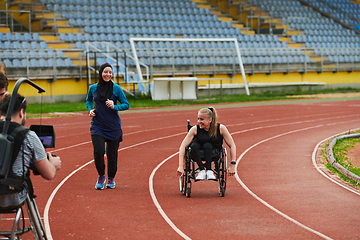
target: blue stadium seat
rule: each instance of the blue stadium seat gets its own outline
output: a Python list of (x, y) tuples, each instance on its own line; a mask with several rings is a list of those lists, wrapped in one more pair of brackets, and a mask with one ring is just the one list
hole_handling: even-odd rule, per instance
[[(26, 64), (26, 59), (24, 59), (21, 61), (18, 59), (14, 59), (12, 63), (13, 65), (13, 67), (26, 67), (27, 63)], [(25, 61), (25, 65), (23, 65), (23, 61)]]
[(56, 50), (56, 57), (59, 58), (65, 58), (65, 56), (62, 50)]
[(4, 50), (6, 51), (3, 51), (3, 53), (1, 57), (4, 58), (13, 58), (13, 55), (11, 51), (7, 50)]
[(8, 59), (4, 59), (3, 62), (4, 62), (6, 67), (8, 68), (12, 68), (15, 67), (12, 62), (12, 61)]
[(78, 41), (75, 43), (75, 47), (78, 49), (84, 49), (84, 47), (82, 43), (83, 42)]
[(60, 40), (64, 41), (68, 41), (68, 37), (67, 37), (66, 33), (60, 33), (59, 38)]
[(75, 42), (76, 40), (76, 36), (72, 33), (68, 33), (68, 37), (67, 35), (68, 41), (70, 41)]
[(47, 60), (43, 58), (40, 58), (39, 61), (39, 66), (42, 67), (50, 67), (50, 65), (49, 65)]
[(33, 35), (32, 39), (37, 41), (41, 41), (40, 35), (37, 33), (33, 33)]
[(29, 58), (39, 58), (38, 52), (33, 50), (30, 50), (29, 53)]
[(34, 49), (39, 49), (39, 45), (36, 41), (32, 41), (30, 45), (31, 48)]
[(10, 41), (5, 41), (3, 47), (3, 48), (8, 49), (13, 49), (14, 48), (12, 42)]
[(59, 67), (65, 67), (65, 64), (63, 60), (64, 59), (58, 58), (56, 60), (56, 66)]
[(21, 49), (22, 47), (20, 42), (14, 41), (13, 42), (13, 48), (16, 49)]
[(12, 34), (13, 33), (6, 33), (5, 38), (7, 41), (11, 41), (15, 39), (14, 38)]
[(30, 59), (29, 66), (30, 67), (38, 67), (39, 65), (39, 63), (37, 59)]
[(39, 50), (38, 53), (39, 58), (48, 58), (48, 57), (47, 53), (43, 50)]
[(14, 39), (18, 41), (23, 41), (24, 39), (22, 34), (20, 33), (15, 33), (15, 35)]
[(74, 66), (75, 66), (70, 58), (66, 58), (64, 62), (65, 66), (69, 67)]

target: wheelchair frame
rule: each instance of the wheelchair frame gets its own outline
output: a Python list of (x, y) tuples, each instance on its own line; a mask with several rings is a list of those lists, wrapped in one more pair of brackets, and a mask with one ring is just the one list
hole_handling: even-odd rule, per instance
[[(180, 189), (181, 192), (188, 197), (190, 197), (191, 193), (192, 179), (194, 182), (201, 181), (196, 179), (195, 174), (199, 171), (199, 168), (195, 168), (195, 162), (190, 156), (191, 147), (187, 147), (185, 150), (185, 166), (183, 175), (179, 177)], [(218, 182), (219, 193), (221, 197), (225, 196), (227, 176), (227, 153), (226, 148), (222, 147), (220, 151), (219, 150), (218, 158), (214, 159), (214, 155), (212, 160), (215, 165), (215, 169), (212, 169), (216, 177), (217, 178), (213, 180)], [(187, 120), (188, 124), (188, 131), (192, 127), (189, 120)]]
[[(0, 231), (0, 235), (12, 240), (19, 239), (21, 235), (27, 232), (32, 231), (33, 234), (36, 240), (47, 240), (44, 226), (41, 220), (41, 218), (34, 198), (28, 195), (23, 205), (19, 206), (19, 207), (7, 210), (8, 209), (0, 209), (0, 214), (11, 214), (16, 213), (14, 222), (11, 231)], [(22, 208), (25, 204), (29, 219), (29, 227), (25, 227), (24, 215), (22, 212)], [(21, 228), (21, 222), (20, 224), (21, 214), (23, 218), (23, 228)]]

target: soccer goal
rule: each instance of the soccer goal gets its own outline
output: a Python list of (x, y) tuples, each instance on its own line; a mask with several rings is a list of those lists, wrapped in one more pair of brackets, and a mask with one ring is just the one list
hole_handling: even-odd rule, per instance
[[(235, 51), (238, 62), (242, 76), (247, 96), (250, 95), (242, 60), (237, 38), (138, 38), (134, 38), (130, 38), (130, 44), (136, 68), (137, 73), (142, 79), (142, 74), (139, 60), (138, 55), (139, 45), (141, 45), (145, 48), (149, 48), (153, 47), (150, 42), (156, 42), (161, 43), (160, 47), (177, 49), (180, 48), (187, 48), (185, 44), (184, 45), (176, 44), (176, 47), (174, 43), (187, 43), (187, 44), (196, 42), (201, 43), (215, 43), (214, 46), (212, 44), (210, 48), (215, 47), (213, 48), (221, 49), (221, 45), (219, 48), (219, 45), (226, 43), (232, 43), (231, 46)], [(203, 47), (199, 47), (204, 49), (209, 48), (203, 45)], [(148, 46), (145, 44), (147, 42)], [(168, 45), (163, 44), (167, 43)]]

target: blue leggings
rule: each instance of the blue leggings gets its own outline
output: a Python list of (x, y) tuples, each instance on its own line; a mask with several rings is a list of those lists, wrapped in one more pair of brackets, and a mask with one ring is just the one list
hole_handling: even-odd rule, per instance
[[(212, 144), (208, 142), (203, 144), (201, 147), (201, 143), (195, 141), (190, 144), (191, 150), (190, 154), (193, 160), (195, 160), (198, 165), (200, 170), (204, 170), (206, 168), (207, 170), (211, 170), (212, 154), (212, 150), (214, 149)], [(202, 162), (201, 157), (200, 150), (203, 150), (206, 163), (205, 162), (205, 167), (204, 169), (204, 165)]]

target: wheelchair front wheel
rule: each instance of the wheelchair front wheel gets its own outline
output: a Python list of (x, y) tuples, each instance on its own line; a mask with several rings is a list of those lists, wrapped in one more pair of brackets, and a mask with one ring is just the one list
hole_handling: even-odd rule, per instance
[(186, 178), (184, 180), (184, 194), (187, 196), (185, 197), (190, 197), (191, 193), (191, 184), (192, 184), (189, 174), (189, 172), (186, 172), (185, 174)]
[(227, 170), (226, 161), (225, 163), (224, 158), (222, 158), (221, 160), (220, 158), (219, 165), (220, 165), (219, 172), (218, 182), (219, 186), (219, 193), (221, 197), (224, 197), (225, 195), (226, 188), (227, 174)]

